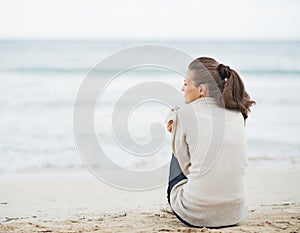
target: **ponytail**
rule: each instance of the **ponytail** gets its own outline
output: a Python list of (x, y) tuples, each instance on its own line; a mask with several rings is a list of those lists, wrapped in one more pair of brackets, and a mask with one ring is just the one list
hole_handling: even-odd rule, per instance
[(245, 120), (246, 119), (247, 119), (250, 108), (254, 103), (255, 105), (255, 101), (250, 100), (250, 97), (246, 91), (245, 88), (244, 84), (242, 80), (236, 71), (229, 68), (231, 67), (227, 66), (224, 66), (223, 64), (219, 64), (217, 68), (220, 77), (223, 81), (224, 82), (224, 86), (222, 94), (225, 107), (225, 108), (229, 109), (233, 109), (240, 110)]

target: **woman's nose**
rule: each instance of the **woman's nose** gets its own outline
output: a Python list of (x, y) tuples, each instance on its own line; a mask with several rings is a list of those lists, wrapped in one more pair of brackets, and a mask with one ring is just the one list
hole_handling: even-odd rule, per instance
[(184, 86), (182, 86), (181, 91), (184, 91)]

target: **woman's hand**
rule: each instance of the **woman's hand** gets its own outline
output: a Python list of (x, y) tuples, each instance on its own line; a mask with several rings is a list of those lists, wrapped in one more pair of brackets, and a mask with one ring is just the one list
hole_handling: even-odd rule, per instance
[(172, 131), (173, 120), (170, 120), (167, 124), (167, 129), (169, 132), (173, 132)]

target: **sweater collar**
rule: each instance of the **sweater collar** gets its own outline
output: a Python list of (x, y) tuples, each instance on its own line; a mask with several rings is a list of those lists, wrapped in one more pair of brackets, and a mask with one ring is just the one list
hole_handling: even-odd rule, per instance
[(197, 99), (194, 101), (190, 103), (192, 104), (196, 104), (200, 103), (209, 104), (216, 104), (216, 102), (213, 97), (203, 97), (198, 99)]

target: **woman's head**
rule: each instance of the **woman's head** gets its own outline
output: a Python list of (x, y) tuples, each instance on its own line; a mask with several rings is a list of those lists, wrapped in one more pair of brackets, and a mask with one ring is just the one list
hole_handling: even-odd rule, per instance
[(214, 98), (219, 105), (224, 107), (228, 109), (233, 109), (241, 111), (245, 120), (248, 116), (249, 111), (250, 113), (250, 108), (255, 102), (251, 100), (248, 94), (245, 89), (244, 84), (237, 72), (229, 67), (219, 63), (212, 58), (206, 57), (201, 57), (196, 59), (190, 64), (185, 81), (184, 87), (182, 89), (185, 93), (186, 102), (191, 102), (199, 98), (209, 96)]

